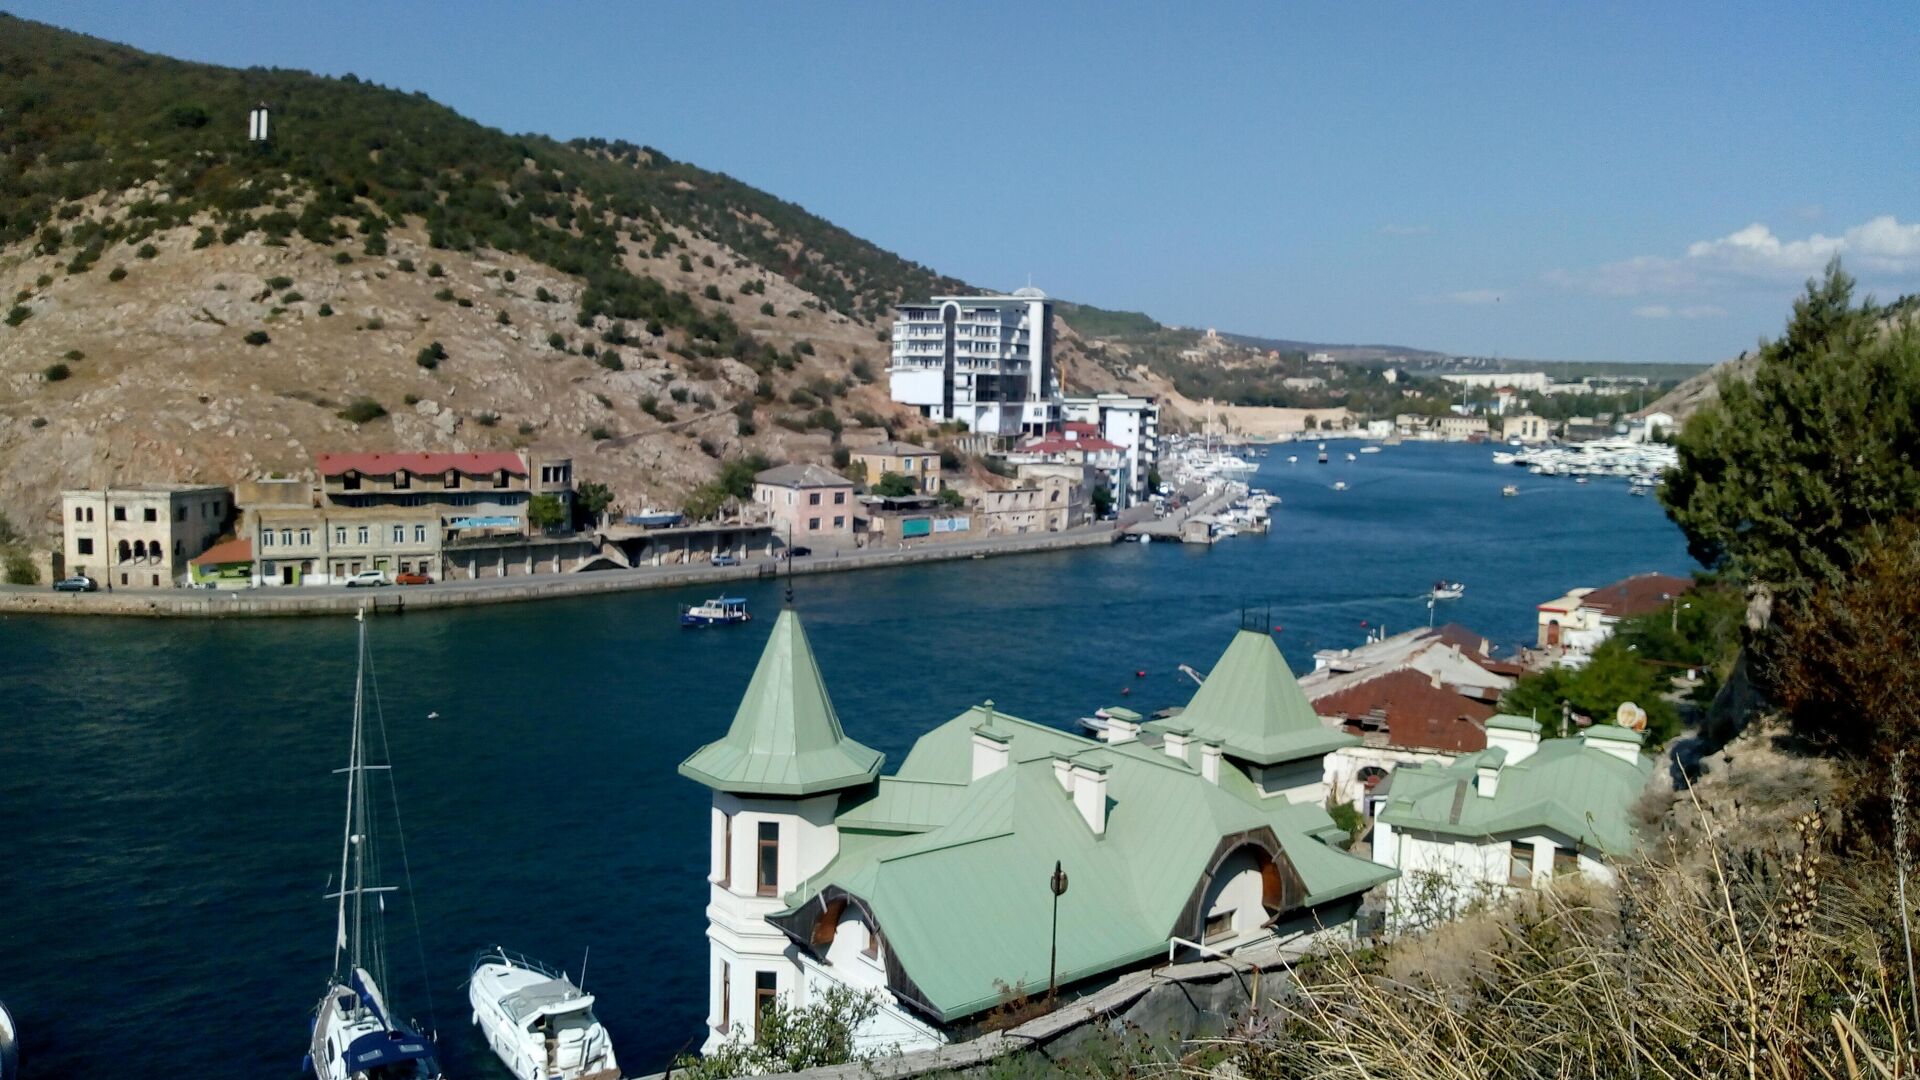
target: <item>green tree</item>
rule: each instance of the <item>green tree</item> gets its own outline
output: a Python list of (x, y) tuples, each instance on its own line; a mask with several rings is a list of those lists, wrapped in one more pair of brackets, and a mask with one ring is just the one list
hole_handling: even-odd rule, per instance
[(938, 494), (938, 499), (941, 506), (952, 509), (964, 506), (966, 500), (956, 488), (942, 488)]
[(914, 494), (916, 489), (912, 480), (897, 472), (888, 471), (883, 473), (873, 488), (875, 494), (885, 497), (901, 497)]
[[(1559, 735), (1563, 708), (1598, 723), (1611, 723), (1621, 703), (1631, 701), (1646, 711), (1648, 743), (1656, 746), (1680, 731), (1680, 718), (1674, 705), (1663, 697), (1674, 670), (1648, 661), (1617, 634), (1595, 648), (1587, 665), (1577, 669), (1554, 667), (1525, 676), (1501, 696), (1500, 707), (1503, 712), (1537, 718), (1548, 736)], [(1569, 724), (1567, 734), (1573, 734), (1576, 728)]]
[(1694, 414), (1677, 437), (1679, 464), (1662, 490), (1662, 500), (1687, 537), (1691, 553), (1707, 566), (1724, 566), (1777, 590), (1798, 591), (1842, 582), (1861, 557), (1869, 527), (1911, 516), (1920, 505), (1920, 342), (1909, 320), (1883, 327), (1886, 311), (1870, 301), (1853, 303), (1854, 282), (1835, 259), (1797, 302), (1783, 337), (1761, 346), (1751, 382), (1722, 375), (1718, 400)]
[(553, 529), (567, 522), (567, 515), (565, 506), (557, 496), (550, 494), (540, 494), (533, 496), (528, 505), (528, 516), (530, 523), (545, 531)]
[(601, 514), (610, 506), (613, 500), (613, 493), (607, 485), (597, 482), (582, 482), (576, 489), (574, 503), (577, 521), (587, 525), (592, 525), (597, 523)]
[(1090, 497), (1094, 514), (1098, 518), (1103, 518), (1113, 509), (1113, 495), (1105, 485), (1094, 487)]
[(787, 1073), (823, 1066), (842, 1065), (864, 1060), (871, 1055), (855, 1047), (854, 1034), (879, 1011), (875, 994), (836, 984), (803, 1007), (790, 1006), (784, 997), (776, 997), (762, 1006), (749, 1039), (743, 1025), (736, 1025), (724, 1044), (703, 1058), (682, 1057), (675, 1062), (675, 1073), (690, 1080), (715, 1080), (769, 1073)]

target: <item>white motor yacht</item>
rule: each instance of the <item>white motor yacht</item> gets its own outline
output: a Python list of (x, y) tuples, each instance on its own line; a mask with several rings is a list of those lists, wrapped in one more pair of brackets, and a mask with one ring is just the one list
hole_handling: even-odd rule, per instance
[(17, 1044), (17, 1032), (13, 1018), (6, 1008), (4, 1003), (0, 1003), (0, 1080), (15, 1080), (19, 1075), (19, 1062)]
[(468, 988), (474, 1019), (492, 1050), (518, 1080), (617, 1080), (620, 1074), (611, 1040), (593, 1012), (594, 997), (575, 985), (564, 972), (496, 946), (475, 956)]

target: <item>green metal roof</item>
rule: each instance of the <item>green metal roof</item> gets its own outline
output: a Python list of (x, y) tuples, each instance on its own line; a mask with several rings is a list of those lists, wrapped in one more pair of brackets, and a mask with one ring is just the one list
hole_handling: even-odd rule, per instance
[[(1323, 725), (1295, 679), (1279, 649), (1267, 633), (1241, 629), (1176, 721), (1197, 741), (1219, 743), (1229, 756), (1260, 765), (1273, 765), (1321, 755), (1341, 747), (1360, 744), (1360, 738)], [(1145, 726), (1150, 730), (1168, 731), (1169, 721), (1155, 721)]]
[(1537, 733), (1541, 732), (1541, 725), (1533, 718), (1511, 714), (1497, 714), (1484, 721), (1484, 727), (1491, 728)]
[(717, 790), (750, 795), (805, 796), (867, 784), (878, 775), (884, 755), (846, 736), (833, 708), (799, 619), (791, 610), (781, 612), (726, 735), (700, 748), (679, 765), (680, 774)]
[[(1609, 855), (1630, 853), (1636, 843), (1629, 817), (1630, 808), (1642, 793), (1653, 770), (1652, 759), (1641, 753), (1633, 764), (1604, 749), (1584, 746), (1579, 738), (1545, 740), (1534, 754), (1517, 763), (1506, 761), (1497, 749), (1461, 756), (1445, 767), (1403, 765), (1392, 774), (1387, 801), (1377, 819), (1392, 826), (1459, 836), (1489, 838), (1544, 829), (1556, 831)], [(1497, 793), (1489, 799), (1478, 794), (1476, 772), (1482, 765), (1499, 768)], [(1616, 738), (1601, 724), (1587, 730), (1587, 737)]]
[[(948, 1021), (992, 1007), (1003, 999), (1003, 987), (1043, 988), (1046, 984), (1052, 896), (1046, 884), (1057, 859), (1069, 875), (1070, 888), (1059, 904), (1059, 973), (1063, 983), (1124, 967), (1165, 951), (1169, 936), (1223, 838), (1270, 829), (1305, 886), (1307, 906), (1356, 895), (1393, 876), (1393, 871), (1329, 846), (1320, 837), (1341, 835), (1322, 807), (1259, 797), (1228, 763), (1218, 785), (1203, 780), (1193, 766), (1141, 741), (1107, 745), (997, 712), (992, 724), (1010, 738), (1008, 767), (972, 780), (972, 735), (984, 717), (974, 708), (918, 739), (896, 776), (883, 779), (874, 795), (848, 795), (837, 820), (844, 843), (835, 861), (784, 899), (792, 915), (830, 885), (852, 894), (869, 907), (917, 1002)], [(1109, 804), (1105, 835), (1094, 834), (1053, 774), (1056, 756), (1105, 772)]]

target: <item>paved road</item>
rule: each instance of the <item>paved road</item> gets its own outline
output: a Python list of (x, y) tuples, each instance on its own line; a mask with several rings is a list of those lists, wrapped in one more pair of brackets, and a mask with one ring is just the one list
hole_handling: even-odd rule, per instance
[[(349, 612), (369, 599), (377, 609), (440, 607), (747, 580), (778, 574), (786, 560), (760, 553), (731, 568), (701, 562), (575, 573), (521, 575), (448, 581), (419, 586), (363, 588), (340, 586), (265, 587), (230, 590), (172, 589), (60, 594), (45, 586), (0, 586), (0, 611), (73, 614), (191, 616), (327, 614)], [(792, 562), (797, 573), (821, 573), (1089, 546), (1110, 542), (1115, 536), (1110, 524), (1102, 523), (1057, 533), (1008, 536), (900, 547), (824, 550)]]

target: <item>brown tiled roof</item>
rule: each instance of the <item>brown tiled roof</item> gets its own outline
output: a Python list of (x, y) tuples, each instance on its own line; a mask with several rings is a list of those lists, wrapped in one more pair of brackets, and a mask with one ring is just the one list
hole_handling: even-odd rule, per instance
[(1581, 606), (1618, 618), (1625, 618), (1660, 610), (1674, 598), (1690, 590), (1694, 584), (1692, 579), (1657, 573), (1648, 573), (1633, 576), (1594, 590), (1581, 599)]
[(1399, 668), (1315, 700), (1314, 707), (1319, 715), (1344, 720), (1354, 727), (1371, 718), (1376, 726), (1383, 718), (1388, 740), (1393, 745), (1463, 753), (1486, 749), (1486, 735), (1482, 722), (1497, 711), (1493, 704), (1448, 685), (1435, 686), (1432, 676), (1411, 668)]
[(252, 540), (245, 538), (224, 541), (214, 545), (188, 561), (193, 566), (205, 566), (248, 562), (252, 561)]
[(339, 476), (351, 471), (373, 476), (391, 475), (401, 470), (417, 475), (432, 475), (455, 471), (472, 476), (484, 476), (501, 470), (511, 475), (526, 475), (528, 469), (518, 454), (510, 452), (447, 453), (372, 453), (323, 453), (316, 456), (316, 466), (323, 477)]

